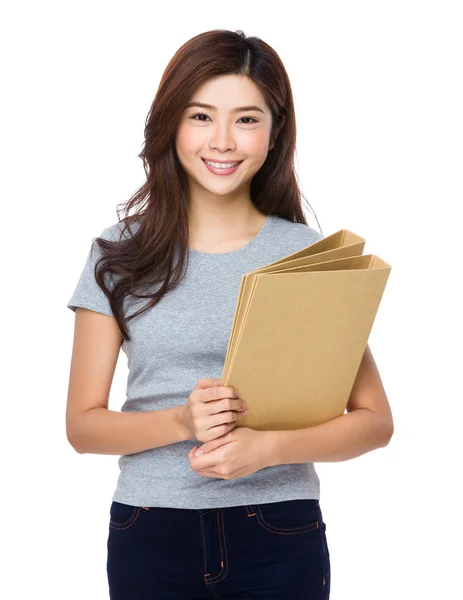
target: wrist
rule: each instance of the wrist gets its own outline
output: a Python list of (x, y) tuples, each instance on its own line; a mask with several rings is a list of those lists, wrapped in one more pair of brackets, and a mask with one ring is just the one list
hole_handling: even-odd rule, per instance
[(281, 462), (279, 452), (279, 440), (278, 431), (270, 430), (266, 431), (262, 431), (263, 437), (263, 444), (266, 460), (267, 466), (276, 466), (282, 463)]
[(177, 424), (178, 433), (179, 441), (187, 441), (194, 440), (194, 437), (190, 430), (188, 426), (185, 418), (185, 414), (184, 405), (177, 407), (175, 407), (174, 412), (174, 417)]

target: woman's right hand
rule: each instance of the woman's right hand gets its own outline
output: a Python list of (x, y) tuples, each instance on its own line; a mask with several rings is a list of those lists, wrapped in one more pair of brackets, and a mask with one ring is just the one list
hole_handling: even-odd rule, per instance
[(220, 379), (206, 378), (201, 378), (190, 395), (187, 402), (180, 409), (180, 418), (189, 435), (189, 439), (195, 439), (203, 443), (213, 440), (226, 434), (234, 428), (237, 420), (244, 415), (240, 414), (246, 409), (245, 403), (240, 400), (236, 391), (231, 387), (220, 386)]

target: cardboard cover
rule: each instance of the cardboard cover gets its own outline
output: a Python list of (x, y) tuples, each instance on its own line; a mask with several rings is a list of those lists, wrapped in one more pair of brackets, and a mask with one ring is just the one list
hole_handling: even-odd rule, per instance
[(235, 387), (250, 412), (236, 424), (259, 430), (283, 430), (304, 428), (328, 421), (344, 413), (382, 296), (392, 267), (376, 255), (362, 255), (366, 240), (345, 228), (275, 262), (245, 274), (242, 277), (220, 385)]

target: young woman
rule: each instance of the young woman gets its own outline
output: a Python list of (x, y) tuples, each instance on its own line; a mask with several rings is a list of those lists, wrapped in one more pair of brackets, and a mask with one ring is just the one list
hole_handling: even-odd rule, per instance
[[(143, 159), (147, 180), (125, 205), (125, 217), (104, 230), (93, 245), (68, 307), (75, 312), (75, 329), (66, 418), (68, 440), (79, 453), (119, 454), (120, 473), (110, 508), (107, 571), (111, 600), (238, 598), (297, 599), (328, 599), (330, 590), (330, 559), (320, 501), (320, 484), (313, 462), (346, 460), (387, 444), (392, 434), (392, 415), (369, 347), (365, 352), (345, 415), (316, 427), (294, 431), (260, 431), (235, 426), (245, 408), (237, 391), (220, 383), (241, 278), (243, 274), (294, 252), (324, 237), (306, 224), (293, 165), (296, 137), (294, 107), (288, 76), (275, 50), (258, 38), (224, 30), (212, 30), (192, 38), (176, 52), (165, 71), (146, 121)], [(108, 410), (109, 391), (121, 346), (128, 359), (127, 397), (120, 412)], [(194, 455), (201, 445), (204, 454)]]

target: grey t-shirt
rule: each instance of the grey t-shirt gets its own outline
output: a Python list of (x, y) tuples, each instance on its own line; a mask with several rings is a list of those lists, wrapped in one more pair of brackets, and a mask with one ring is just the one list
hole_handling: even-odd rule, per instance
[[(127, 323), (133, 341), (123, 341), (122, 348), (128, 359), (127, 395), (120, 411), (153, 411), (184, 404), (200, 378), (221, 378), (242, 275), (297, 251), (321, 239), (323, 235), (306, 225), (292, 222), (275, 215), (270, 215), (259, 233), (246, 245), (238, 250), (222, 253), (208, 253), (189, 249), (189, 263), (185, 277), (177, 288), (165, 295), (157, 305)], [(276, 502), (285, 500), (321, 498), (319, 479), (313, 463), (287, 464), (264, 468), (254, 474), (233, 480), (199, 476), (190, 466), (187, 454), (197, 442), (190, 440), (122, 456), (118, 460), (120, 472), (112, 500), (136, 506), (201, 509)], [(108, 300), (95, 281), (93, 270), (100, 251), (96, 244), (88, 256), (75, 290), (67, 305), (72, 310), (82, 307), (113, 316)], [(100, 237), (115, 240), (122, 226), (116, 223), (104, 229)], [(136, 300), (142, 304), (131, 304), (127, 314), (135, 313), (147, 300)]]

